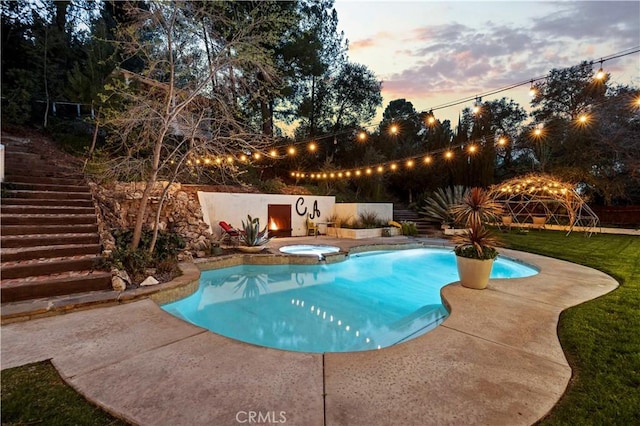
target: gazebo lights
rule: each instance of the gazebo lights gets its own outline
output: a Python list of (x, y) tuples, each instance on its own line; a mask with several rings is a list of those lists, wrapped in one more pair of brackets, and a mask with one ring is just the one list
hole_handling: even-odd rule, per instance
[(534, 218), (544, 218), (545, 223), (566, 227), (569, 233), (577, 227), (581, 227), (587, 234), (591, 234), (599, 224), (599, 218), (576, 191), (574, 185), (558, 179), (552, 175), (544, 174), (530, 174), (525, 176), (511, 179), (491, 188), (490, 193), (494, 200), (502, 203), (505, 216), (509, 216), (514, 223), (522, 224), (534, 222)]

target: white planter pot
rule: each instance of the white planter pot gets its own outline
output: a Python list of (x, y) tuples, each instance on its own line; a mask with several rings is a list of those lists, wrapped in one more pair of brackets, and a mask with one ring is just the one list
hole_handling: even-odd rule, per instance
[(456, 256), (457, 262), (457, 267), (460, 278), (460, 282), (464, 287), (476, 289), (484, 289), (487, 287), (494, 260), (495, 259), (482, 260)]

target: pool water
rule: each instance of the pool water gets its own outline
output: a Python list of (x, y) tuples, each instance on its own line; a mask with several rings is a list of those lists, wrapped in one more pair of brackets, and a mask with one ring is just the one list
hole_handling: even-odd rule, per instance
[[(448, 315), (440, 296), (440, 291), (443, 286), (458, 279), (455, 256), (451, 250), (426, 248), (394, 251), (377, 251), (353, 254), (344, 262), (329, 264), (307, 265), (244, 265), (202, 272), (199, 289), (189, 297), (163, 305), (163, 310), (219, 334), (248, 343), (287, 350), (320, 353), (370, 350), (390, 346), (419, 336), (441, 324)], [(494, 264), (491, 278), (523, 277), (537, 274), (537, 269), (499, 257)]]

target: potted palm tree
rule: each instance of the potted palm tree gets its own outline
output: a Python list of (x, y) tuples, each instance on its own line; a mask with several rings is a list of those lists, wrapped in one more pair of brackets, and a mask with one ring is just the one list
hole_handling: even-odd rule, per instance
[(485, 226), (485, 223), (495, 221), (502, 213), (502, 206), (491, 198), (488, 192), (481, 188), (472, 188), (463, 198), (462, 202), (451, 209), (457, 223), (464, 223), (467, 228), (463, 234), (454, 238), (458, 272), (460, 277), (460, 281), (463, 286), (476, 289), (483, 289), (487, 286), (494, 260), (498, 254), (496, 248), (498, 241)]
[(265, 245), (272, 239), (268, 235), (268, 230), (266, 226), (261, 231), (260, 228), (259, 218), (252, 218), (249, 214), (247, 217), (247, 222), (242, 221), (243, 232), (240, 233), (240, 243), (243, 245), (237, 246), (239, 250), (250, 253), (254, 253), (262, 251), (266, 247)]

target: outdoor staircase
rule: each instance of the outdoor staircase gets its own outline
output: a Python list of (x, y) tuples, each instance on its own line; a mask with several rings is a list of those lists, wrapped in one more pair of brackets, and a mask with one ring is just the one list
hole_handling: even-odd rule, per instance
[(22, 301), (111, 289), (111, 272), (95, 269), (101, 250), (96, 214), (90, 190), (80, 172), (80, 165), (59, 152), (51, 151), (52, 147), (39, 144), (26, 139), (3, 136), (2, 142), (5, 146), (5, 180), (2, 184), (2, 192), (0, 212), (0, 294), (2, 303)]
[(393, 215), (394, 221), (400, 222), (405, 221), (410, 221), (415, 223), (418, 230), (418, 235), (427, 235), (433, 232), (434, 226), (428, 221), (422, 217), (418, 215), (415, 211), (407, 209), (399, 208), (394, 205)]

